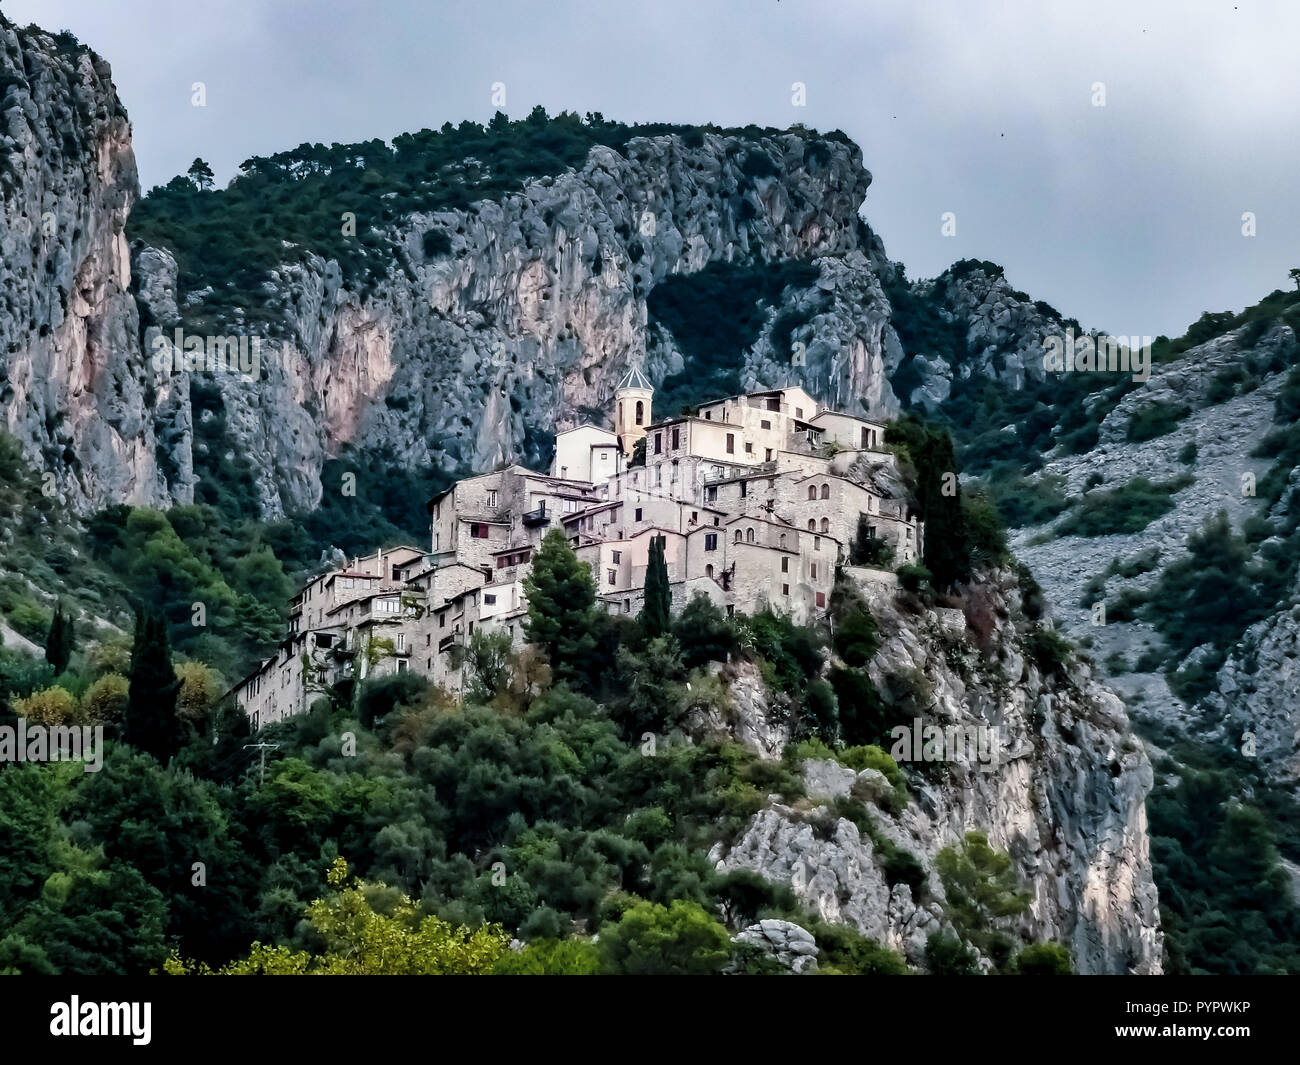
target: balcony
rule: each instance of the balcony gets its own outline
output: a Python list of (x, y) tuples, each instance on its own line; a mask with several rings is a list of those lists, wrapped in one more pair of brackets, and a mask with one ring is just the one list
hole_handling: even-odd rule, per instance
[(551, 515), (544, 503), (543, 505), (535, 509), (522, 514), (521, 520), (525, 527), (531, 528), (548, 524), (551, 520)]

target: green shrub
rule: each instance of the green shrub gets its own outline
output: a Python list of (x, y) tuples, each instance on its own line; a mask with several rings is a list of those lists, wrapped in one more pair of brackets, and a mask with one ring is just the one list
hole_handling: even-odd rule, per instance
[(1064, 678), (1067, 674), (1068, 663), (1071, 652), (1070, 644), (1053, 629), (1036, 626), (1026, 635), (1025, 642), (1030, 656), (1042, 674)]
[(947, 934), (935, 932), (929, 935), (926, 942), (925, 959), (927, 968), (932, 975), (947, 976), (979, 975), (977, 954), (955, 937)]
[(1175, 429), (1179, 421), (1188, 416), (1191, 412), (1188, 406), (1156, 401), (1145, 405), (1136, 410), (1129, 421), (1126, 438), (1131, 442), (1144, 442), (1167, 434)]
[(1143, 477), (1137, 477), (1119, 488), (1088, 493), (1054, 528), (1059, 536), (1077, 535), (1086, 537), (1135, 533), (1141, 531), (1158, 518), (1174, 508), (1172, 495), (1194, 483), (1194, 478), (1186, 474), (1167, 482), (1154, 483)]
[(897, 572), (900, 583), (905, 590), (915, 593), (920, 591), (923, 585), (928, 584), (932, 579), (932, 573), (923, 565), (911, 563), (900, 566)]
[(1030, 976), (1071, 975), (1073, 970), (1069, 949), (1055, 943), (1039, 943), (1028, 946), (1017, 955), (1013, 969), (1017, 974)]

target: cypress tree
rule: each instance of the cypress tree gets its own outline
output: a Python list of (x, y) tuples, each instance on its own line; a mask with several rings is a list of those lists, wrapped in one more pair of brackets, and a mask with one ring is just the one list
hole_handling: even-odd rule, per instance
[(75, 641), (74, 618), (73, 614), (70, 610), (64, 617), (63, 646), (63, 652), (65, 660), (65, 667), (70, 660), (75, 648)]
[(589, 566), (579, 561), (560, 528), (551, 528), (534, 556), (530, 573), (524, 580), (529, 616), (526, 628), (528, 639), (546, 653), (555, 681), (565, 680), (583, 687), (592, 671), (592, 660), (597, 644), (597, 614), (595, 585)]
[(970, 576), (970, 549), (957, 466), (952, 439), (947, 430), (929, 425), (914, 417), (908, 416), (890, 424), (885, 438), (889, 443), (902, 442), (906, 447), (916, 473), (916, 496), (921, 519), (925, 522), (924, 539), (924, 563), (931, 573), (935, 588), (944, 589)]
[(129, 695), (125, 721), (125, 739), (133, 746), (152, 755), (165, 765), (179, 747), (180, 731), (175, 712), (176, 700), (180, 684), (173, 667), (165, 620), (157, 614), (143, 611), (137, 615), (135, 636), (129, 673)]
[(671, 598), (665, 555), (665, 538), (657, 535), (651, 541), (644, 587), (644, 603), (640, 618), (643, 631), (647, 638), (655, 638), (669, 631)]
[(59, 601), (51, 621), (45, 644), (45, 657), (54, 669), (55, 675), (59, 675), (67, 669), (71, 654), (71, 626), (70, 619), (65, 621), (61, 601)]

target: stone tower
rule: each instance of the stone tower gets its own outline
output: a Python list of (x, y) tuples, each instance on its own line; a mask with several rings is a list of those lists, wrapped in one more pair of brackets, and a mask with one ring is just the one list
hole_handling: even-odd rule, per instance
[(637, 440), (645, 437), (645, 427), (652, 423), (651, 407), (654, 388), (639, 366), (633, 364), (617, 385), (615, 395), (614, 428), (624, 455), (630, 458)]

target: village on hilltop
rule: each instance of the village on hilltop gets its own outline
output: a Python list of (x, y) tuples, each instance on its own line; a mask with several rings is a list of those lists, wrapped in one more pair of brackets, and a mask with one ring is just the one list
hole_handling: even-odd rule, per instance
[(802, 387), (786, 387), (710, 401), (692, 415), (652, 422), (653, 387), (639, 367), (632, 366), (616, 386), (611, 430), (588, 422), (557, 432), (553, 466), (547, 475), (515, 465), (459, 481), (429, 501), (430, 547), (395, 546), (333, 568), (311, 579), (292, 601), (288, 633), (274, 654), (234, 687), (234, 696), (256, 729), (307, 709), (329, 684), (414, 670), (452, 694), (462, 690), (463, 676), (454, 647), (465, 645), (476, 630), (507, 633), (516, 650), (526, 645), (527, 603), (524, 584), (534, 552), (550, 529), (560, 528), (595, 580), (598, 599), (611, 614), (639, 614), (652, 542), (662, 537), (674, 613), (702, 594), (728, 615), (772, 609), (803, 625), (824, 614), (837, 570), (865, 540), (879, 580), (892, 579), (891, 567), (917, 561), (923, 552), (923, 525), (909, 507), (893, 454), (883, 448), (884, 425), (822, 407)]

